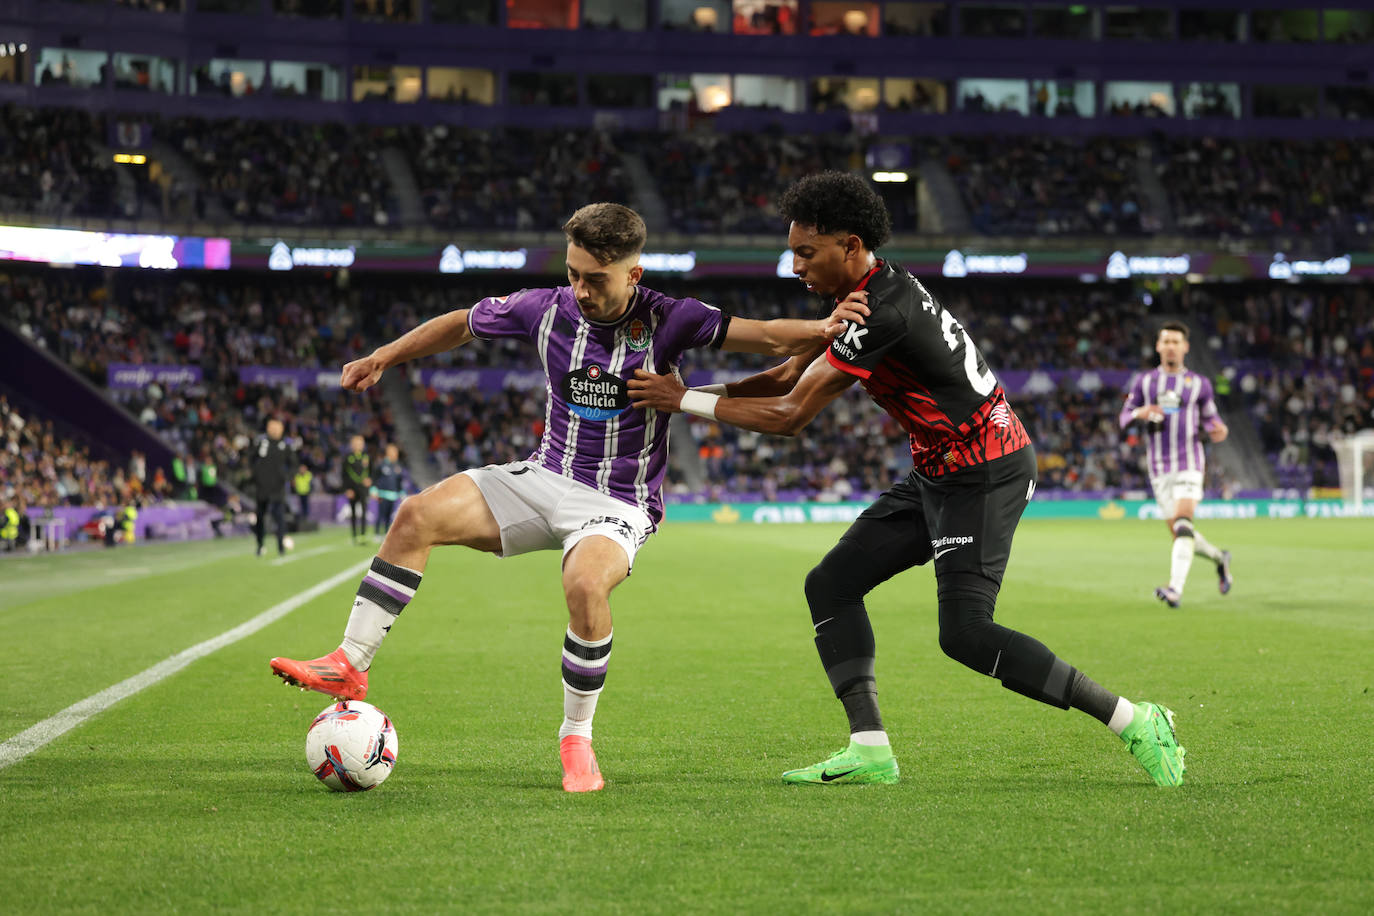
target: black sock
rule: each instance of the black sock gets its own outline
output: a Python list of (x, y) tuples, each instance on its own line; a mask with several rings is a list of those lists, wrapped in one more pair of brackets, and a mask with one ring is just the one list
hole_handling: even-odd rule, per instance
[(1098, 719), (1104, 724), (1109, 724), (1119, 701), (1119, 696), (1109, 691), (1080, 671), (1075, 668), (1070, 681), (1070, 692), (1069, 699), (1071, 707), (1082, 711)]
[(849, 721), (850, 732), (873, 731), (880, 731), (884, 730), (877, 701), (876, 684), (874, 680), (867, 679), (855, 682), (839, 695)]

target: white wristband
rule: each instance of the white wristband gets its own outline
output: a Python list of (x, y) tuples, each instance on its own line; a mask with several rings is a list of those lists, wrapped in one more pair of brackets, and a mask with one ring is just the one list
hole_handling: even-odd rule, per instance
[(719, 384), (714, 384), (699, 386), (692, 389), (693, 390), (716, 395), (722, 397), (728, 397), (727, 387), (726, 384)]
[(694, 389), (689, 389), (681, 396), (680, 409), (684, 412), (708, 419), (716, 420), (715, 408), (720, 396), (716, 394)]

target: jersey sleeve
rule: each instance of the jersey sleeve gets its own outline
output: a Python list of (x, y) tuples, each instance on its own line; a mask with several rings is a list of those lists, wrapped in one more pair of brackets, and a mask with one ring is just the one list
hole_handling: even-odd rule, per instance
[(1214, 390), (1210, 379), (1199, 376), (1201, 389), (1198, 401), (1199, 418), (1204, 429), (1210, 429), (1217, 425), (1220, 419), (1219, 412), (1214, 399)]
[(1143, 386), (1143, 374), (1137, 373), (1133, 378), (1127, 393), (1124, 404), (1119, 416), (1119, 425), (1123, 430), (1135, 421), (1133, 414), (1136, 409), (1144, 405)]
[(729, 315), (718, 308), (693, 298), (676, 300), (672, 307), (669, 318), (683, 350), (707, 347), (719, 348), (724, 341), (730, 320)]
[(544, 314), (553, 291), (523, 289), (507, 296), (489, 297), (481, 300), (471, 307), (468, 318), (469, 328), (474, 337), (480, 339), (514, 338), (521, 339), (532, 339), (539, 317)]
[(907, 333), (906, 321), (896, 307), (885, 303), (869, 303), (871, 312), (863, 326), (848, 321), (846, 330), (832, 340), (826, 355), (828, 362), (837, 369), (862, 379), (870, 377), (887, 352), (899, 343)]

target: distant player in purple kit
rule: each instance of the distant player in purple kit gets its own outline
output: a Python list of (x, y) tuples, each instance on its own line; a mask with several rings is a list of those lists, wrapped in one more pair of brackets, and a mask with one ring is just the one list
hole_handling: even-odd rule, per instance
[(359, 392), (377, 383), (385, 369), (479, 339), (516, 338), (533, 343), (547, 375), (545, 431), (536, 451), (526, 460), (466, 470), (404, 500), (378, 554), (358, 590), (339, 650), (309, 662), (274, 657), (270, 667), (288, 682), (348, 700), (366, 697), (368, 669), (386, 633), (417, 591), (432, 547), (457, 544), (505, 556), (546, 549), (563, 550), (562, 579), (570, 622), (562, 644), (564, 719), (558, 733), (565, 791), (598, 791), (604, 783), (591, 747), (593, 717), (613, 645), (609, 593), (630, 574), (635, 555), (663, 517), (661, 489), (667, 466), (669, 417), (655, 410), (631, 408), (626, 382), (641, 367), (657, 373), (674, 373), (686, 350), (705, 347), (777, 355), (817, 351), (845, 327), (842, 319), (866, 316), (865, 305), (839, 306), (828, 320), (739, 320), (695, 299), (674, 299), (638, 285), (644, 269), (637, 264), (646, 238), (645, 224), (633, 210), (612, 203), (583, 206), (565, 225), (568, 286), (520, 291), (439, 316), (343, 368), (342, 387)]
[(1206, 461), (1200, 435), (1203, 431), (1214, 444), (1225, 440), (1229, 430), (1218, 414), (1209, 380), (1185, 368), (1184, 359), (1189, 349), (1187, 325), (1176, 321), (1163, 324), (1157, 335), (1156, 350), (1160, 357), (1160, 368), (1134, 378), (1119, 419), (1123, 430), (1138, 421), (1144, 425), (1148, 471), (1155, 498), (1173, 537), (1169, 583), (1155, 589), (1155, 596), (1175, 609), (1180, 606), (1185, 583), (1195, 552), (1215, 562), (1221, 594), (1231, 591), (1231, 552), (1214, 547), (1195, 527), (1193, 518), (1202, 495)]

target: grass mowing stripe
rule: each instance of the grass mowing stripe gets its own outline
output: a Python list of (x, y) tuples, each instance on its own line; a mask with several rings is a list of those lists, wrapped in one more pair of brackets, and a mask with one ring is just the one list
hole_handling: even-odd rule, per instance
[(0, 770), (13, 764), (123, 699), (174, 674), (193, 662), (254, 633), (368, 568), (371, 559), (353, 565), (331, 577), (264, 611), (242, 624), (169, 657), (147, 669), (72, 705), (16, 735), (0, 744)]

